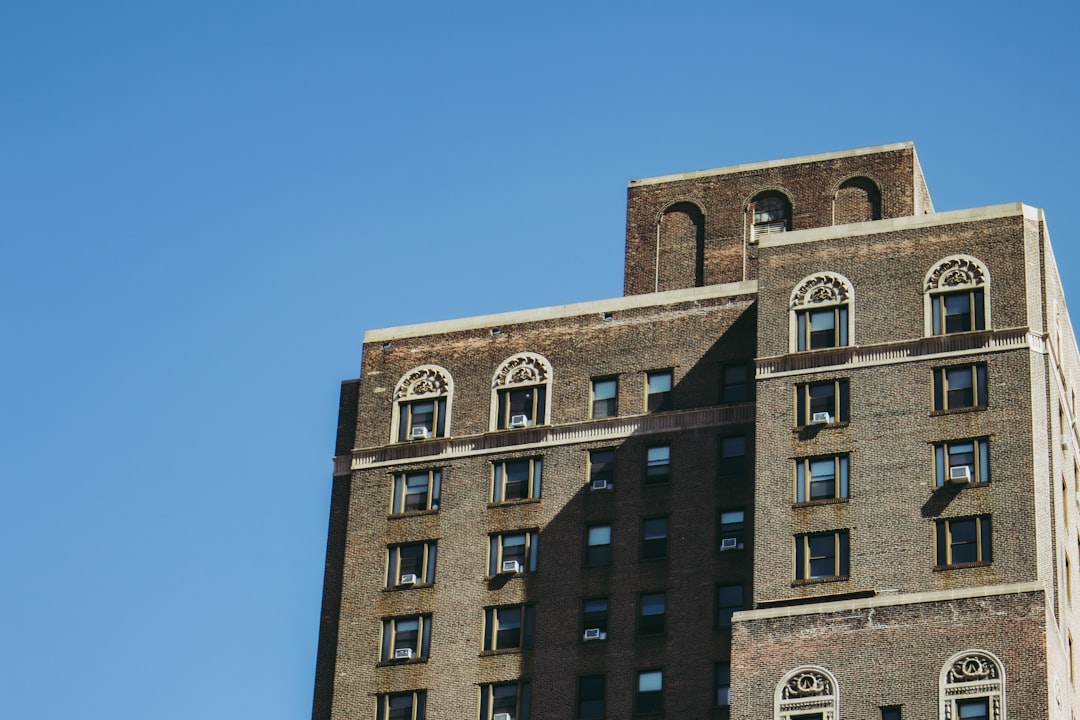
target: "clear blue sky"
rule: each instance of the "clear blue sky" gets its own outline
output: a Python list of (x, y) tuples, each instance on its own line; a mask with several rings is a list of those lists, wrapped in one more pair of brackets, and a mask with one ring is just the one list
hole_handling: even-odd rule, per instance
[(1045, 208), (1073, 307), (1080, 303), (1074, 231), (1080, 224), (1074, 172), (1078, 165), (1076, 3), (930, 2), (407, 3), (109, 0), (0, 3), (0, 478), (4, 491), (0, 509), (0, 717), (69, 720), (297, 719), (310, 714), (339, 381), (358, 376), (362, 333), (369, 328), (617, 296), (621, 291), (625, 187), (632, 178), (909, 140), (915, 143), (939, 211), (1021, 200)]

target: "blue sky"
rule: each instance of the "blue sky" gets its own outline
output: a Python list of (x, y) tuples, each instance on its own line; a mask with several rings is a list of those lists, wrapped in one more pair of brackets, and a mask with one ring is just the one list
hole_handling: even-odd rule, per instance
[(620, 295), (626, 184), (631, 178), (914, 140), (938, 211), (1018, 201), (1045, 208), (1070, 299), (1080, 302), (1072, 228), (1080, 226), (1072, 169), (1077, 167), (1075, 4), (956, 3), (488, 3), (213, 2), (208, 1), (0, 2), (0, 424), (0, 558), (0, 717), (44, 719), (303, 718), (310, 713), (339, 381), (357, 376), (364, 329)]

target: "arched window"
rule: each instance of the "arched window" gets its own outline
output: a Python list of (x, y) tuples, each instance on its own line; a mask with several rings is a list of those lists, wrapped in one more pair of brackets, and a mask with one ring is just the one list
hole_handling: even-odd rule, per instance
[(703, 286), (704, 282), (704, 214), (696, 204), (688, 201), (682, 201), (670, 205), (659, 215), (657, 233), (657, 251), (656, 290), (661, 291)]
[(788, 673), (777, 686), (774, 697), (774, 720), (836, 720), (839, 716), (839, 695), (836, 681), (832, 674), (823, 668), (814, 666), (804, 666)]
[(942, 668), (939, 681), (940, 720), (1006, 720), (1005, 681), (1003, 666), (999, 659), (987, 651), (979, 650), (967, 650), (951, 657)]
[(545, 358), (537, 354), (526, 352), (513, 356), (502, 363), (494, 376), (492, 386), (491, 429), (512, 429), (547, 424), (550, 410), (549, 401), (552, 374), (550, 364)]
[(792, 229), (791, 219), (792, 215), (791, 203), (787, 196), (778, 191), (765, 191), (755, 196), (747, 207), (751, 217), (751, 243), (757, 242), (763, 237), (780, 232), (788, 231)]
[(844, 277), (836, 273), (824, 272), (809, 276), (797, 284), (790, 297), (790, 349), (794, 352), (846, 346), (854, 344), (853, 302), (854, 296), (852, 284)]
[(840, 184), (834, 196), (833, 216), (835, 225), (881, 219), (881, 207), (880, 192), (876, 183), (871, 179), (864, 177), (852, 177)]
[(944, 258), (927, 273), (924, 283), (925, 335), (943, 335), (962, 332), (984, 330), (990, 327), (989, 289), (990, 277), (985, 265), (974, 257), (961, 255)]
[(421, 365), (407, 372), (397, 384), (394, 395), (394, 412), (392, 420), (391, 440), (400, 442), (414, 440), (422, 440), (446, 436), (449, 430), (450, 402), (453, 390), (453, 380), (446, 369), (436, 365)]

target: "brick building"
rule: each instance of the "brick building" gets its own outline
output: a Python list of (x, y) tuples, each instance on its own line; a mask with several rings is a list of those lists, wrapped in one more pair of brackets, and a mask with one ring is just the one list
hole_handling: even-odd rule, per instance
[(624, 297), (367, 332), (360, 378), (342, 386), (313, 717), (317, 720), (710, 718), (805, 720), (1070, 718), (1075, 700), (1073, 665), (1074, 574), (1080, 565), (1080, 466), (1075, 429), (1077, 352), (1041, 210), (1017, 204), (935, 213), (912, 144), (906, 143), (633, 181), (629, 185)]

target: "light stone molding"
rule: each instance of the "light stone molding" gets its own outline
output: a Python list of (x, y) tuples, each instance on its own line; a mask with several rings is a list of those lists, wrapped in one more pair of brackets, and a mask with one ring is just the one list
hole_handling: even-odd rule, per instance
[(453, 393), (453, 380), (449, 371), (438, 365), (426, 364), (415, 367), (404, 374), (395, 387), (390, 431), (390, 442), (397, 441), (400, 426), (401, 404), (430, 399), (446, 398), (444, 422), (445, 433), (450, 434), (450, 427)]
[(788, 720), (807, 713), (821, 713), (823, 720), (835, 720), (839, 715), (839, 694), (835, 678), (827, 669), (817, 666), (804, 666), (788, 672), (778, 685), (774, 697), (775, 720)]
[(990, 720), (1006, 720), (1005, 687), (1005, 674), (1003, 664), (995, 655), (985, 650), (971, 649), (957, 653), (948, 659), (942, 669), (939, 679), (940, 720), (954, 720), (958, 719), (957, 704), (965, 700), (987, 699)]

